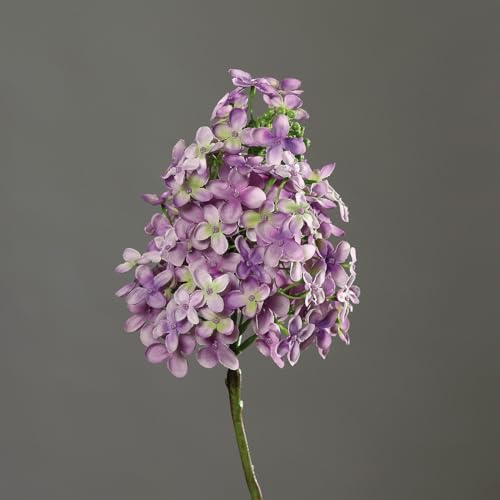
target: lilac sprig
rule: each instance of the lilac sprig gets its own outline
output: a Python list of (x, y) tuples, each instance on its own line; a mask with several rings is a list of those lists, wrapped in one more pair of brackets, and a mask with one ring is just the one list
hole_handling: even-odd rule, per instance
[[(348, 221), (348, 208), (328, 179), (336, 165), (330, 163), (317, 171), (311, 168), (304, 157), (310, 142), (306, 136), (304, 123), (310, 115), (303, 109), (301, 82), (294, 78), (254, 77), (245, 71), (233, 69), (230, 73), (235, 87), (218, 102), (212, 114), (211, 125), (198, 128), (192, 144), (179, 140), (173, 149), (171, 162), (163, 176), (164, 187), (161, 193), (143, 195), (145, 201), (160, 208), (145, 228), (151, 239), (142, 253), (127, 247), (116, 270), (122, 274), (133, 269), (135, 278), (116, 293), (124, 299), (131, 314), (125, 326), (127, 332), (139, 331), (141, 341), (146, 347), (146, 358), (154, 363), (164, 363), (176, 377), (184, 376), (188, 370), (188, 357), (192, 356), (201, 366), (209, 368), (220, 364), (232, 370), (239, 367), (238, 354), (255, 343), (258, 351), (282, 368), (287, 361), (293, 366), (304, 350), (315, 345), (322, 359), (328, 355), (335, 337), (349, 345), (350, 314), (359, 300), (359, 289), (356, 285), (356, 252), (342, 237), (344, 233), (336, 224)], [(254, 116), (253, 102), (259, 93), (268, 108), (261, 116)], [(331, 209), (339, 210), (332, 222)]]

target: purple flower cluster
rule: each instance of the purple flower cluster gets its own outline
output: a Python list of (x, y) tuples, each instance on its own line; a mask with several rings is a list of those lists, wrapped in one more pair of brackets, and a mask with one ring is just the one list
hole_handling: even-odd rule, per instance
[[(338, 208), (341, 221), (348, 222), (348, 209), (328, 180), (335, 167), (333, 163), (318, 170), (311, 169), (304, 156), (310, 141), (304, 137), (304, 121), (310, 116), (302, 107), (300, 81), (294, 78), (255, 78), (242, 70), (229, 70), (235, 87), (218, 102), (211, 116), (211, 126), (199, 127), (193, 143), (187, 146), (181, 139), (173, 148), (172, 160), (163, 177), (165, 189), (160, 195), (144, 194), (145, 201), (160, 208), (144, 229), (151, 238), (144, 252), (128, 248), (123, 253), (124, 262), (115, 269), (121, 273), (134, 270), (135, 279), (118, 290), (117, 295), (124, 298), (131, 315), (124, 325), (127, 332), (138, 332), (146, 350), (146, 358), (153, 363), (165, 363), (173, 375), (183, 378), (188, 370), (187, 357), (196, 351), (196, 358), (203, 367), (211, 368), (219, 363), (230, 369), (238, 369), (238, 353), (253, 343), (264, 356), (269, 357), (280, 367), (297, 362), (302, 351), (314, 344), (322, 358), (326, 357), (336, 336), (349, 345), (349, 314), (359, 301), (359, 289), (354, 283), (356, 275), (356, 252), (347, 241), (331, 242), (330, 237), (341, 238), (344, 233), (330, 218), (330, 209)], [(262, 116), (254, 117), (253, 101), (258, 91), (269, 108)]]

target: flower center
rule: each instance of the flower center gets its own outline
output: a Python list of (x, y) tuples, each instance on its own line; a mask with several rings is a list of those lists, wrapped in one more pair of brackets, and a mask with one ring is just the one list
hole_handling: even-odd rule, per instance
[(215, 351), (218, 347), (218, 343), (215, 339), (212, 344), (212, 347)]
[(178, 173), (182, 172), (182, 168), (180, 167), (176, 167), (176, 172)]
[(204, 147), (201, 147), (199, 151), (200, 151), (201, 154), (205, 154), (207, 151), (208, 150)]
[(176, 330), (176, 325), (177, 327), (176, 323), (171, 323), (170, 325), (170, 329), (172, 330)]
[(213, 323), (215, 324), (219, 324), (220, 323), (220, 319), (217, 317), (213, 319)]
[(186, 193), (191, 194), (192, 193), (192, 189), (191, 188), (187, 188), (186, 191)]
[(252, 302), (255, 301), (255, 297), (254, 295), (250, 295), (248, 298), (248, 300)]
[(268, 215), (263, 215), (262, 217), (261, 215), (261, 220), (265, 222), (266, 221), (268, 221)]
[(214, 234), (215, 233), (218, 233), (219, 231), (219, 227), (217, 226), (213, 226), (212, 230)]
[(213, 290), (212, 288), (208, 288), (206, 291), (207, 294), (209, 295), (213, 294)]
[(183, 304), (182, 307), (184, 310), (188, 310), (189, 309), (189, 305), (187, 304)]
[(233, 196), (237, 198), (238, 198), (240, 194), (236, 189), (233, 193)]
[(233, 138), (237, 138), (239, 135), (240, 134), (236, 131), (233, 131), (231, 135), (232, 135)]
[(304, 208), (299, 208), (297, 211), (298, 214), (303, 215), (305, 212)]
[(280, 247), (284, 245), (284, 241), (283, 240), (279, 240), (278, 242), (278, 246), (280, 246)]

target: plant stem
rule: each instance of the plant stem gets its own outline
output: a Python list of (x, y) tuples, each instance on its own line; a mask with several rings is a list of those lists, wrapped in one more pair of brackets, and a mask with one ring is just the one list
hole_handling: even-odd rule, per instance
[(242, 465), (249, 492), (252, 500), (262, 500), (263, 496), (255, 474), (254, 467), (251, 460), (250, 452), (243, 421), (243, 401), (241, 401), (241, 371), (239, 370), (228, 370), (226, 380), (226, 384), (228, 391), (233, 425)]

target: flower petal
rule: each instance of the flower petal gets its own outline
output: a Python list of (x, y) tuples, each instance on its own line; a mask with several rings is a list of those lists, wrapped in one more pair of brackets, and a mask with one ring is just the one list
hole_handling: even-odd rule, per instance
[(229, 283), (229, 276), (226, 274), (220, 276), (213, 280), (212, 287), (215, 293), (220, 293), (224, 291), (227, 287)]
[(249, 186), (242, 190), (240, 194), (240, 199), (242, 204), (248, 207), (253, 209), (261, 207), (266, 200), (266, 195), (262, 189), (255, 187)]
[(246, 302), (246, 298), (244, 294), (239, 291), (235, 290), (226, 295), (224, 300), (225, 300), (226, 305), (231, 309), (237, 309), (244, 306)]
[(205, 347), (200, 349), (197, 353), (196, 357), (198, 362), (202, 367), (210, 369), (217, 365), (218, 359), (216, 352), (210, 347)]
[(209, 294), (211, 295), (207, 295), (206, 299), (208, 308), (215, 312), (222, 312), (224, 308), (224, 301), (220, 295), (216, 294)]
[(213, 130), (216, 137), (222, 140), (226, 140), (227, 139), (231, 136), (232, 132), (231, 127), (226, 123), (220, 123), (215, 125)]
[(231, 224), (236, 223), (241, 215), (243, 211), (241, 204), (238, 200), (233, 199), (226, 202), (222, 205), (221, 210), (221, 219), (224, 223)]
[(228, 242), (226, 236), (221, 232), (220, 232), (213, 234), (211, 237), (211, 246), (216, 253), (220, 255), (222, 255), (226, 253), (228, 248)]
[(230, 127), (234, 130), (239, 130), (243, 129), (246, 125), (248, 120), (247, 118), (247, 114), (244, 110), (239, 108), (234, 108), (231, 112), (229, 116), (229, 123)]
[(239, 367), (239, 362), (237, 357), (233, 351), (225, 345), (220, 343), (217, 350), (217, 357), (220, 363), (225, 367), (232, 370), (237, 370)]
[(184, 377), (188, 371), (188, 364), (186, 359), (182, 355), (175, 353), (167, 360), (167, 366), (169, 370), (175, 377), (180, 378)]
[(151, 363), (157, 364), (162, 362), (166, 360), (170, 355), (167, 350), (164, 344), (156, 343), (151, 345), (146, 349), (145, 354), (147, 360)]
[(214, 136), (210, 128), (206, 126), (205, 126), (198, 128), (196, 135), (196, 142), (201, 146), (205, 147), (209, 145), (212, 141), (214, 137)]
[(212, 234), (213, 228), (212, 230), (212, 225), (207, 222), (203, 222), (199, 224), (198, 225), (194, 232), (194, 238), (201, 241), (209, 238)]
[(218, 225), (220, 221), (219, 216), (219, 212), (215, 206), (210, 204), (204, 207), (204, 217), (207, 222), (212, 225)]

